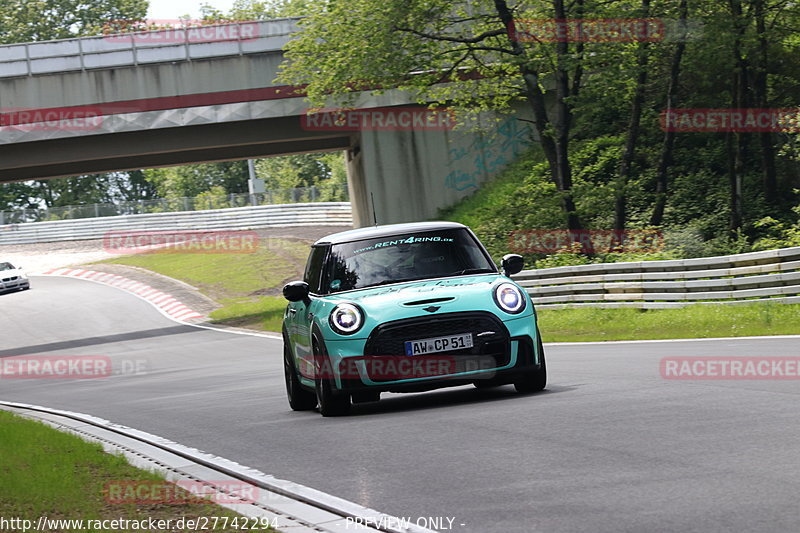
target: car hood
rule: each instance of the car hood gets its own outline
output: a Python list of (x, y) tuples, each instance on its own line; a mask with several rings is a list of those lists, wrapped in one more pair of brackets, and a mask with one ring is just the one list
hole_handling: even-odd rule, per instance
[(0, 279), (16, 276), (22, 276), (24, 275), (24, 271), (20, 269), (16, 268), (18, 269), (14, 269), (4, 270), (0, 271)]
[(468, 311), (487, 311), (495, 313), (501, 320), (519, 318), (533, 313), (530, 303), (521, 315), (512, 315), (502, 312), (494, 302), (492, 290), (498, 283), (511, 281), (501, 274), (483, 274), (439, 279), (407, 282), (346, 292), (323, 297), (325, 304), (320, 312), (327, 316), (336, 304), (345, 302), (354, 303), (365, 311), (365, 323), (362, 331), (348, 338), (357, 338), (368, 335), (375, 326), (384, 322), (422, 316), (432, 316), (448, 313)]

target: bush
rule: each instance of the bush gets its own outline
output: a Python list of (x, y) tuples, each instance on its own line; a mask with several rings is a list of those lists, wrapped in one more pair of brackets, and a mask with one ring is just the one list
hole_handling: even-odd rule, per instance
[(757, 250), (761, 250), (800, 246), (800, 205), (793, 208), (793, 212), (798, 216), (798, 220), (791, 224), (779, 221), (771, 217), (765, 217), (755, 223), (756, 227), (766, 231), (766, 235), (755, 242), (753, 248)]
[(225, 189), (221, 186), (217, 185), (208, 190), (197, 195), (195, 199), (195, 210), (216, 209), (221, 209), (230, 207), (230, 202), (226, 194)]
[[(670, 194), (664, 216), (662, 247), (654, 250), (623, 249), (586, 256), (577, 247), (567, 247), (549, 255), (529, 251), (522, 254), (528, 265), (536, 264), (538, 268), (592, 263), (672, 259), (737, 254), (759, 249), (800, 246), (800, 205), (786, 218), (764, 216), (781, 211), (767, 205), (761, 196), (760, 179), (757, 175), (745, 175), (743, 197), (746, 219), (744, 228), (731, 238), (729, 231), (729, 184), (725, 169), (703, 164), (703, 161), (715, 161), (724, 156), (717, 145), (706, 146), (700, 143), (671, 169)], [(565, 224), (559, 196), (540, 147), (534, 145), (495, 178), (455, 205), (440, 212), (440, 218), (460, 222), (471, 227), (487, 247), (493, 258), (498, 259), (514, 249), (515, 232), (562, 229)], [(613, 179), (616, 174), (623, 141), (622, 137), (607, 135), (573, 142), (570, 155), (573, 171), (573, 195), (580, 218), (586, 229), (606, 230), (612, 227), (614, 194)], [(628, 228), (647, 231), (653, 203), (653, 171), (645, 164), (639, 161), (628, 184)]]

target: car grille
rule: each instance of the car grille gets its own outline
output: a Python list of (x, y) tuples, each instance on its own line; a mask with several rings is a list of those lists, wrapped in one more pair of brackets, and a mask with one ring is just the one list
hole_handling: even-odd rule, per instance
[(442, 314), (438, 316), (428, 316), (385, 323), (373, 330), (365, 346), (365, 356), (405, 356), (405, 342), (415, 340), (468, 333), (473, 333), (473, 348), (454, 350), (425, 355), (412, 356), (416, 359), (422, 358), (451, 357), (484, 361), (491, 368), (507, 365), (510, 355), (510, 342), (508, 330), (498, 318), (490, 313), (480, 312)]
[(11, 276), (13, 277), (3, 278), (2, 280), (3, 282), (7, 282), (14, 281), (18, 279), (18, 276)]

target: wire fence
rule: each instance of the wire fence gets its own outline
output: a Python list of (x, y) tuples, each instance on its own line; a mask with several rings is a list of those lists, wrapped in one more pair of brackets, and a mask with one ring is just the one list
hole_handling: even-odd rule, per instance
[(200, 211), (263, 205), (315, 202), (325, 202), (348, 201), (348, 191), (346, 185), (332, 184), (322, 188), (317, 186), (297, 188), (268, 190), (262, 193), (248, 193), (230, 194), (222, 196), (204, 195), (193, 197), (165, 198), (112, 204), (103, 203), (35, 209), (24, 209), (9, 211), (0, 211), (0, 225), (57, 220), (92, 218), (149, 213)]

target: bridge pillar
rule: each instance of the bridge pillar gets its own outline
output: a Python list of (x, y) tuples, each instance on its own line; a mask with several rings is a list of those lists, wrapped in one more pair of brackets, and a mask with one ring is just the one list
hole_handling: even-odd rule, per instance
[(379, 224), (427, 220), (437, 218), (441, 209), (448, 207), (474, 192), (484, 183), (516, 159), (521, 152), (534, 141), (529, 123), (509, 115), (478, 130), (432, 131), (362, 131), (348, 154), (348, 183), (355, 227), (373, 225), (370, 193), (374, 196), (375, 208)]
[(373, 224), (372, 211), (372, 206), (367, 189), (366, 181), (364, 176), (363, 159), (363, 153), (360, 144), (360, 137), (355, 135), (352, 139), (352, 147), (346, 152), (347, 172), (348, 190), (351, 206), (354, 227), (361, 227)]

